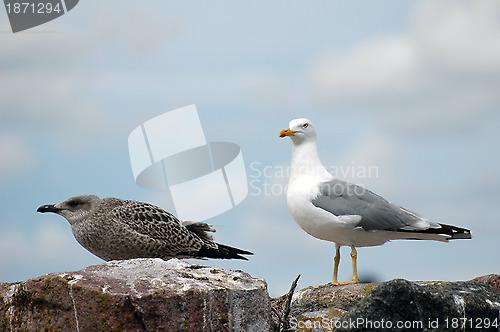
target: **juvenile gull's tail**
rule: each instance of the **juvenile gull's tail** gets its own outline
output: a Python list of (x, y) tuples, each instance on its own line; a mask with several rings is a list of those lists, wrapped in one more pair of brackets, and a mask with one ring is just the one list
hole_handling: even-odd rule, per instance
[[(194, 258), (206, 258), (229, 259), (236, 259), (249, 260), (241, 255), (253, 255), (253, 253), (248, 251), (217, 243), (216, 244), (218, 248), (204, 247), (198, 251), (190, 253)], [(215, 232), (215, 229), (208, 224), (199, 222), (194, 222), (196, 223), (187, 224), (184, 226), (201, 238), (202, 240), (212, 242), (213, 238), (211, 234), (206, 232)]]
[(202, 257), (207, 258), (230, 259), (237, 259), (248, 260), (247, 258), (240, 255), (240, 254), (247, 255), (253, 255), (253, 253), (251, 252), (236, 248), (221, 244), (217, 243), (218, 248), (214, 249), (215, 248), (202, 248), (201, 250), (192, 253), (194, 258)]

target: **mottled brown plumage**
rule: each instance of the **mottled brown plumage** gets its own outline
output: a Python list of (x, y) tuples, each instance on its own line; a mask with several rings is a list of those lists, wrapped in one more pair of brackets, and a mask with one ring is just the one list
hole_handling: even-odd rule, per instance
[(216, 243), (208, 232), (216, 232), (210, 225), (203, 223), (192, 223), (185, 226), (172, 214), (152, 204), (129, 200), (125, 200), (114, 198), (103, 198), (93, 195), (85, 195), (69, 198), (59, 204), (39, 206), (38, 212), (53, 212), (66, 218), (69, 222), (76, 240), (85, 248), (97, 256), (107, 261), (112, 260), (140, 258), (203, 258), (246, 259), (239, 254), (253, 254), (250, 252)]

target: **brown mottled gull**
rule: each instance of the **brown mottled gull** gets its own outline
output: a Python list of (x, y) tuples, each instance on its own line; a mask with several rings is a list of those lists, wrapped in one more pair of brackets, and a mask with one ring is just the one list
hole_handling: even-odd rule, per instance
[(193, 223), (184, 225), (172, 214), (152, 204), (135, 201), (112, 198), (103, 198), (93, 195), (85, 195), (69, 198), (60, 203), (52, 205), (43, 205), (36, 210), (41, 213), (50, 212), (58, 214), (66, 218), (69, 222), (76, 240), (85, 248), (95, 255), (107, 261), (137, 258), (161, 258), (166, 260), (172, 258), (199, 258), (246, 259), (242, 255), (251, 255), (251, 252), (216, 243), (208, 232), (216, 232), (211, 226), (205, 223)]

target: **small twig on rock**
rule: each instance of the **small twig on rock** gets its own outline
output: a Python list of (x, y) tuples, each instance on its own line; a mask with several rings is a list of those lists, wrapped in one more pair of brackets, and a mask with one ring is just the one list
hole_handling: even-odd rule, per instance
[(279, 321), (279, 325), (278, 329), (280, 332), (283, 331), (288, 331), (289, 329), (289, 324), (288, 317), (290, 313), (291, 309), (291, 303), (294, 292), (298, 281), (301, 276), (300, 273), (295, 280), (294, 280), (288, 293), (286, 294), (285, 307), (283, 314)]

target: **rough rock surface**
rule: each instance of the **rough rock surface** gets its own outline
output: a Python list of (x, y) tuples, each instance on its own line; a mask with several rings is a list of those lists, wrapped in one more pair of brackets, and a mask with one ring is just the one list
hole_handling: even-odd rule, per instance
[[(340, 286), (334, 286), (328, 284), (319, 286), (311, 286), (295, 292), (292, 299), (290, 317), (289, 321), (291, 326), (308, 326), (317, 321), (319, 322), (325, 318), (334, 320), (339, 318), (344, 314), (353, 306), (366, 296), (376, 284), (359, 284)], [(283, 309), (285, 305), (285, 297), (284, 296), (272, 300), (272, 304), (281, 317), (283, 314)], [(276, 322), (276, 315), (273, 317)]]
[[(271, 300), (274, 308), (273, 321), (265, 280), (251, 278), (247, 273), (193, 265), (174, 259), (167, 261), (159, 259), (135, 259), (126, 261), (112, 261), (75, 272), (50, 274), (24, 282), (0, 285), (0, 331), (243, 331), (271, 331), (277, 327), (277, 317), (283, 317), (286, 296)], [(308, 287), (294, 293), (288, 318), (291, 331), (372, 331), (376, 330), (407, 331), (500, 331), (500, 304), (499, 275), (489, 275), (466, 282), (414, 282), (398, 279), (382, 283), (336, 286), (328, 285)]]
[(499, 293), (500, 291), (500, 275), (496, 274), (491, 274), (473, 279), (473, 281), (475, 281), (481, 283), (487, 284), (491, 286), (497, 290)]
[[(400, 279), (396, 279), (382, 284), (374, 289), (362, 300), (341, 317), (337, 331), (363, 331), (380, 327), (398, 331), (412, 330), (417, 331), (431, 330), (448, 331), (468, 330), (497, 331), (500, 323), (500, 294), (488, 286), (474, 282), (412, 282)], [(491, 322), (496, 322), (492, 327)]]
[[(412, 282), (400, 279), (377, 284), (361, 284), (341, 286), (324, 285), (308, 287), (296, 292), (292, 299), (289, 323), (292, 331), (371, 331), (375, 330), (414, 331), (452, 331), (467, 330), (500, 331), (500, 292), (489, 286), (472, 281), (466, 282)], [(284, 305), (284, 297), (273, 299), (273, 306), (280, 316)], [(276, 314), (272, 317), (276, 323)]]
[(201, 331), (270, 331), (270, 307), (266, 284), (264, 280), (253, 278), (244, 272), (232, 271), (189, 264), (175, 259), (164, 261), (160, 259), (135, 259), (124, 261), (113, 261), (89, 267), (77, 272), (50, 274), (24, 282), (9, 284), (0, 284), (0, 331)]

